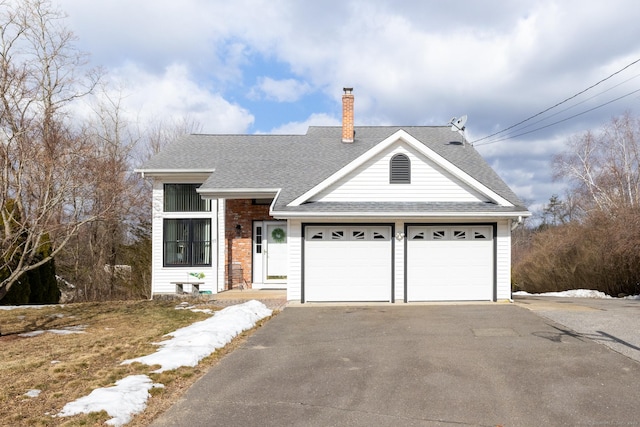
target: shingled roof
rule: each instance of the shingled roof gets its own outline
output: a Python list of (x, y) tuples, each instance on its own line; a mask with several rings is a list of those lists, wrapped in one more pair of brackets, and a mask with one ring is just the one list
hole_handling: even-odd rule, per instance
[(413, 209), (428, 210), (436, 212), (454, 208), (451, 204), (435, 203), (430, 204), (400, 203), (388, 204), (310, 203), (299, 206), (286, 206), (294, 200), (399, 130), (403, 130), (444, 158), (514, 205), (507, 208), (480, 202), (475, 207), (468, 204), (454, 207), (469, 213), (480, 210), (484, 212), (527, 212), (522, 202), (486, 162), (473, 147), (463, 141), (462, 137), (447, 126), (428, 127), (422, 126), (396, 126), (368, 127), (355, 127), (355, 139), (353, 143), (343, 143), (341, 139), (342, 127), (310, 127), (305, 135), (187, 135), (175, 141), (137, 170), (146, 173), (179, 172), (206, 172), (211, 174), (198, 191), (214, 193), (242, 189), (267, 190), (279, 190), (279, 195), (273, 208), (273, 212), (311, 212), (315, 211), (348, 212), (365, 208), (369, 211), (408, 212)]

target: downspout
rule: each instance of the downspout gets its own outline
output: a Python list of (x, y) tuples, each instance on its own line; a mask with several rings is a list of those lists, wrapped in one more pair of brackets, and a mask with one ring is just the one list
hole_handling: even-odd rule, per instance
[(512, 220), (511, 231), (515, 230), (517, 227), (523, 223), (523, 219), (522, 216), (518, 216), (518, 219), (516, 220)]
[[(514, 231), (517, 227), (523, 223), (523, 219), (522, 216), (518, 216), (517, 220), (512, 220), (511, 231)], [(512, 297), (510, 297), (509, 300), (510, 303), (513, 303), (514, 301)]]

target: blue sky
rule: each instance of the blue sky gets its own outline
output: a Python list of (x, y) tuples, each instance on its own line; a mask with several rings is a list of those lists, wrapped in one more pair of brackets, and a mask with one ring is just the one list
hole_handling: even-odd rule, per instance
[[(577, 93), (640, 58), (640, 9), (633, 0), (554, 0), (527, 1), (507, 0), (465, 1), (319, 0), (111, 0), (107, 1), (53, 0), (68, 15), (67, 26), (78, 36), (77, 46), (90, 54), (91, 65), (104, 67), (108, 80), (124, 94), (123, 103), (130, 116), (141, 123), (178, 120), (186, 116), (200, 123), (204, 133), (304, 133), (309, 125), (336, 125), (340, 123), (342, 87), (354, 87), (356, 125), (445, 125), (453, 116), (468, 115), (467, 136), (471, 142), (513, 125)], [(531, 209), (538, 209), (555, 193), (563, 195), (564, 184), (552, 181), (551, 161), (571, 136), (597, 129), (611, 118), (625, 113), (640, 114), (640, 78), (640, 63), (634, 65), (582, 95), (525, 124), (544, 119), (529, 128), (519, 127), (501, 136), (517, 135), (599, 106), (621, 96), (625, 98), (545, 129), (485, 145), (493, 139), (479, 142), (476, 147), (520, 197), (529, 203)]]

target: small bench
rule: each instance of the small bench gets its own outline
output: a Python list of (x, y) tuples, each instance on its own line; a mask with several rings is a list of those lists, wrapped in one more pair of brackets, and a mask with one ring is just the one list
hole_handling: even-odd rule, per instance
[(176, 286), (176, 293), (179, 294), (184, 294), (184, 285), (191, 285), (192, 289), (192, 295), (194, 296), (198, 296), (199, 294), (199, 289), (200, 285), (202, 285), (206, 282), (199, 282), (181, 281), (178, 281), (174, 282), (169, 282), (172, 284)]

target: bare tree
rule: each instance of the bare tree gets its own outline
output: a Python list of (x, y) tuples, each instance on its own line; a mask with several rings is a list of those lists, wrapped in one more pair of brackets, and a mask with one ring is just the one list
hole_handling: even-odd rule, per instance
[(65, 278), (76, 285), (75, 300), (103, 300), (108, 299), (150, 297), (151, 245), (151, 185), (139, 175), (133, 172), (136, 165), (158, 150), (169, 141), (198, 128), (197, 122), (187, 119), (178, 119), (171, 123), (157, 122), (150, 126), (145, 123), (131, 120), (130, 115), (123, 107), (122, 102), (126, 97), (126, 88), (117, 89), (100, 85), (93, 108), (93, 117), (89, 120), (86, 130), (96, 153), (92, 174), (99, 177), (92, 194), (92, 207), (101, 218), (82, 227), (55, 261), (58, 269)]
[(627, 114), (613, 119), (600, 130), (586, 133), (569, 141), (566, 150), (554, 159), (555, 178), (566, 179), (571, 185), (564, 202), (554, 195), (544, 211), (548, 221), (533, 234), (526, 245), (522, 245), (514, 258), (513, 277), (516, 286), (531, 292), (557, 291), (587, 287), (603, 291), (610, 295), (635, 294), (640, 291), (640, 121)]
[[(80, 75), (85, 64), (84, 57), (73, 45), (74, 35), (64, 27), (63, 14), (54, 9), (47, 0), (23, 0), (19, 2), (0, 1), (0, 177), (0, 300), (23, 273), (45, 263), (59, 252), (82, 225), (97, 220), (101, 211), (96, 210), (91, 196), (98, 177), (93, 174), (95, 155), (91, 139), (83, 131), (71, 126), (68, 119), (69, 107), (74, 100), (91, 92), (98, 79), (97, 75)], [(45, 242), (51, 244), (50, 256), (34, 262), (35, 256)]]
[(598, 133), (588, 132), (569, 141), (567, 150), (555, 158), (553, 164), (555, 177), (568, 180), (572, 185), (572, 191), (584, 211), (596, 210), (610, 213), (622, 208), (635, 207), (640, 206), (640, 121), (627, 114), (619, 118), (614, 118)]
[(202, 131), (202, 125), (196, 120), (188, 116), (177, 118), (170, 122), (156, 122), (149, 125), (144, 133), (144, 141), (139, 152), (139, 160), (144, 161), (148, 160), (153, 155), (158, 153), (166, 144), (186, 134), (196, 133)]
[(94, 103), (93, 116), (87, 122), (86, 133), (94, 150), (94, 158), (89, 170), (91, 175), (97, 178), (93, 183), (90, 209), (87, 213), (97, 219), (83, 226), (73, 238), (71, 242), (60, 254), (57, 264), (66, 279), (74, 283), (78, 292), (76, 298), (95, 300), (129, 297), (128, 288), (129, 275), (117, 273), (124, 271), (123, 248), (130, 234), (130, 230), (138, 221), (138, 213), (141, 202), (139, 198), (141, 180), (133, 171), (132, 153), (139, 138), (124, 116), (120, 95), (112, 95), (103, 87)]

